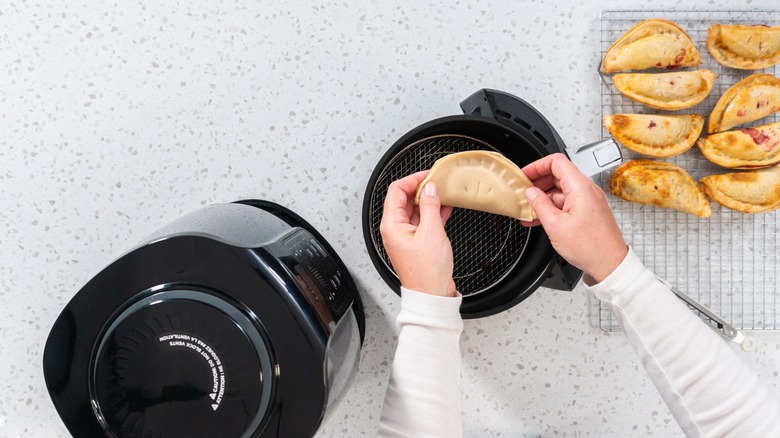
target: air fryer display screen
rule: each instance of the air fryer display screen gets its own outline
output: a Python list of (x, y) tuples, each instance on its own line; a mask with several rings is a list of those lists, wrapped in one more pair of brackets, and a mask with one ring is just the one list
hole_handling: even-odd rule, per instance
[(97, 403), (96, 411), (105, 428), (118, 437), (163, 436), (242, 436), (259, 422), (262, 416), (263, 376), (270, 376), (259, 357), (256, 346), (231, 316), (206, 303), (181, 299), (152, 302), (123, 314), (106, 335), (93, 366), (93, 393)]
[(344, 274), (337, 266), (329, 254), (310, 233), (301, 230), (285, 238), (284, 243), (287, 249), (293, 257), (284, 261), (290, 267), (297, 281), (302, 282), (303, 289), (313, 291), (322, 297), (329, 307), (335, 320), (339, 320), (350, 306), (352, 297), (350, 292), (343, 290)]

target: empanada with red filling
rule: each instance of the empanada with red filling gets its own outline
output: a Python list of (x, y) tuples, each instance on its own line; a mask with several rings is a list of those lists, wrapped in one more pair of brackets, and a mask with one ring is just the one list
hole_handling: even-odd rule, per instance
[(603, 119), (604, 124), (614, 138), (627, 148), (641, 154), (659, 158), (666, 158), (680, 154), (689, 149), (697, 140), (703, 128), (704, 120), (702, 116), (694, 114), (680, 115), (623, 114), (622, 114), (607, 115)]
[(667, 68), (671, 69), (683, 67), (696, 66), (700, 64), (700, 54), (688, 34), (676, 24), (670, 21), (661, 19), (653, 19), (640, 22), (631, 28), (610, 46), (605, 55), (602, 65), (602, 72), (607, 73), (634, 70), (643, 70), (653, 68)]
[(625, 96), (652, 108), (666, 110), (676, 110), (689, 108), (701, 102), (709, 95), (715, 80), (715, 74), (708, 70), (652, 74), (636, 73), (616, 74), (613, 78), (613, 83), (618, 91)]
[(500, 153), (487, 151), (476, 150), (456, 153), (445, 156), (437, 160), (425, 180), (419, 185), (414, 202), (419, 203), (421, 192), (427, 182), (432, 181), (436, 184), (442, 205), (472, 209), (516, 218), (521, 220), (532, 221), (537, 218), (525, 195), (525, 190), (534, 185), (517, 165)]
[(699, 139), (697, 145), (705, 157), (712, 162), (723, 167), (742, 169), (768, 167), (780, 162), (780, 122), (772, 124), (732, 131), (718, 133)]
[(716, 24), (709, 27), (706, 40), (707, 49), (715, 60), (721, 64), (729, 67), (747, 70), (755, 70), (767, 68), (780, 63), (780, 27), (771, 27), (763, 25), (732, 25)]
[(780, 79), (770, 74), (753, 74), (738, 82), (726, 91), (714, 107), (708, 119), (707, 132), (712, 133), (726, 131), (734, 127), (752, 122), (780, 111)]
[(745, 213), (756, 213), (772, 211), (780, 208), (780, 167), (774, 166), (768, 168), (751, 171), (707, 176), (700, 181), (702, 189), (707, 196), (714, 201), (728, 208)]
[(644, 159), (626, 162), (613, 172), (610, 182), (610, 190), (612, 194), (626, 200), (680, 211), (701, 217), (711, 217), (711, 208), (709, 202), (699, 188), (696, 183), (685, 170), (675, 164)]

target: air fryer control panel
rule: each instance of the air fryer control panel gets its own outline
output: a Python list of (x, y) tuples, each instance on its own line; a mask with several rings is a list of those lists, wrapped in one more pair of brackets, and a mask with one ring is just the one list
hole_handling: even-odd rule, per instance
[(333, 314), (334, 320), (338, 321), (349, 307), (352, 301), (352, 293), (344, 284), (345, 273), (340, 270), (331, 256), (312, 234), (302, 229), (298, 229), (283, 238), (283, 243), (289, 255), (282, 258), (308, 299), (312, 298), (316, 300), (321, 299), (325, 301)]

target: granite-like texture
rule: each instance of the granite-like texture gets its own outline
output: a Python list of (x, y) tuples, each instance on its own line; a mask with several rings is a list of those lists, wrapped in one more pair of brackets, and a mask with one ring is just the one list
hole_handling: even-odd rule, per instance
[[(47, 437), (68, 436), (49, 399), (41, 371), (43, 342), (63, 306), (97, 271), (160, 226), (205, 204), (261, 197), (288, 206), (315, 225), (340, 253), (362, 290), (369, 323), (360, 371), (346, 397), (326, 420), (318, 437), (374, 436), (396, 339), (392, 323), (399, 309), (398, 297), (386, 287), (368, 259), (361, 232), (361, 207), (366, 183), (377, 160), (400, 135), (421, 123), (440, 116), (459, 113), (458, 102), (481, 87), (497, 88), (523, 97), (545, 114), (568, 143), (584, 143), (599, 138), (598, 12), (606, 7), (717, 8), (776, 6), (775, 1), (665, 1), (587, 2), (577, 6), (550, 0), (533, 1), (263, 2), (238, 0), (222, 2), (8, 2), (0, 7), (0, 224), (0, 437)], [(462, 341), (465, 436), (677, 436), (681, 434), (623, 337), (590, 327), (588, 299), (580, 289), (570, 293), (541, 290), (517, 307), (496, 316), (466, 322)], [(759, 351), (741, 356), (777, 391), (780, 387), (780, 332), (754, 333)]]

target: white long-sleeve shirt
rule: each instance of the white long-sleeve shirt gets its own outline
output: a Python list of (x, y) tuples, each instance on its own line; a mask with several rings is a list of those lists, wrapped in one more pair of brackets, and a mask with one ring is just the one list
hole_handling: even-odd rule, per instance
[[(780, 437), (780, 401), (741, 360), (737, 354), (644, 266), (630, 249), (625, 259), (607, 279), (587, 289), (610, 307), (651, 379), (685, 434), (694, 437)], [(458, 344), (463, 325), (458, 309), (462, 298), (436, 297), (402, 288), (402, 309), (397, 319), (400, 330), (398, 344), (380, 421), (379, 437), (462, 437), (460, 402), (460, 355)]]
[(384, 402), (378, 436), (383, 437), (414, 437), (425, 438), (462, 436), (460, 374), (461, 356), (459, 346), (459, 339), (463, 329), (463, 325), (459, 310), (462, 299), (460, 295), (454, 298), (430, 295), (402, 288), (402, 309), (395, 321), (399, 327), (398, 345)]

